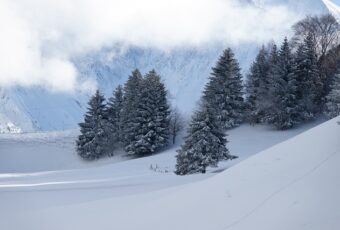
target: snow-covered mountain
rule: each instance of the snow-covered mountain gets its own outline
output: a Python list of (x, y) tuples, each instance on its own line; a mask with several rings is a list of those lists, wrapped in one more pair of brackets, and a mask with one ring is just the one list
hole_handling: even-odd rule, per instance
[[(168, 88), (171, 99), (181, 110), (188, 114), (194, 108), (209, 75), (211, 69), (225, 45), (218, 44), (201, 47), (181, 47), (168, 51), (163, 51), (152, 48), (145, 48), (131, 47), (124, 49), (118, 47), (108, 48), (80, 57), (74, 58), (74, 62), (78, 69), (82, 79), (93, 79), (108, 97), (112, 91), (118, 84), (123, 84), (133, 69), (138, 68), (144, 73), (154, 68), (161, 74)], [(0, 127), (4, 127), (0, 132), (11, 130), (5, 127), (16, 127), (15, 130), (29, 131), (40, 130), (45, 131), (75, 128), (82, 117), (90, 94), (78, 91), (71, 94), (51, 92), (40, 87), (26, 87), (0, 88)], [(265, 6), (265, 4), (284, 5), (303, 15), (310, 14), (327, 13), (329, 4), (324, 4), (323, 0), (303, 0), (299, 1), (291, 0), (247, 0), (248, 4), (254, 4), (259, 7)], [(246, 72), (258, 48), (256, 44), (241, 44), (232, 46), (244, 72)]]
[(340, 23), (340, 6), (336, 5), (336, 4), (329, 0), (323, 0), (324, 3), (331, 14), (336, 18), (339, 23)]

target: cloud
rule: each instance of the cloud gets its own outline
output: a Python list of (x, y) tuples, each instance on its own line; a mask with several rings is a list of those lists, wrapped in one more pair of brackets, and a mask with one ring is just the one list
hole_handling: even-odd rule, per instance
[[(41, 85), (53, 90), (72, 91), (78, 88), (77, 70), (70, 60), (72, 57), (119, 43), (143, 47), (154, 47), (167, 50), (180, 46), (197, 46), (217, 42), (232, 44), (252, 43), (262, 43), (272, 39), (278, 39), (288, 32), (291, 25), (298, 19), (296, 15), (283, 6), (269, 6), (263, 9), (250, 4), (243, 4), (235, 0), (136, 0), (0, 0), (0, 86), (7, 86), (20, 85), (24, 86)], [(90, 83), (85, 81), (81, 86), (89, 87)]]

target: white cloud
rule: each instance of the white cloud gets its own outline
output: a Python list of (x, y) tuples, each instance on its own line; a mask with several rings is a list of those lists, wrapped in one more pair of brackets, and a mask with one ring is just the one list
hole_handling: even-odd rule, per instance
[[(152, 46), (163, 49), (170, 49), (175, 46), (188, 45), (194, 46), (212, 42), (222, 42), (232, 44), (247, 42), (255, 42), (260, 43), (280, 37), (289, 30), (291, 25), (298, 17), (282, 6), (271, 6), (265, 9), (260, 9), (250, 5), (242, 5), (235, 0), (142, 0), (0, 0), (0, 86), (22, 85), (26, 86), (37, 85), (42, 85), (54, 90), (73, 91), (77, 83), (77, 71), (70, 61), (70, 57), (117, 43), (140, 46)], [(82, 83), (88, 88), (91, 83)]]

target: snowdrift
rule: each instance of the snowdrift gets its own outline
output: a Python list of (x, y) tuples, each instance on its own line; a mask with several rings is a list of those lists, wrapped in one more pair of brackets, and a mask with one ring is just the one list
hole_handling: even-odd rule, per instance
[[(276, 229), (305, 230), (320, 229), (334, 230), (340, 228), (340, 127), (338, 123), (340, 116), (308, 131), (249, 158), (221, 173), (202, 181), (152, 192), (141, 193), (136, 195), (121, 195), (105, 197), (84, 201), (70, 202), (66, 205), (59, 204), (41, 208), (22, 205), (20, 210), (2, 205), (1, 210), (1, 221), (3, 229), (135, 229), (143, 230), (158, 229), (236, 229), (243, 230), (254, 229), (269, 230)], [(70, 199), (84, 195), (85, 190), (72, 190), (63, 194)], [(40, 192), (38, 197), (45, 200), (56, 199), (51, 192)], [(21, 199), (11, 201), (25, 203), (24, 192), (18, 192), (17, 197)]]

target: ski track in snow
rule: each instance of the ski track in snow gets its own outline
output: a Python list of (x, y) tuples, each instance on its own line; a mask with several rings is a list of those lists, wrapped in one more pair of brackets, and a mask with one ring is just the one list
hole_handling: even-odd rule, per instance
[(230, 224), (224, 228), (222, 229), (230, 229), (243, 221), (254, 213), (273, 198), (280, 193), (283, 192), (291, 186), (301, 181), (312, 174), (316, 171), (328, 161), (337, 154), (340, 154), (340, 149), (337, 149), (337, 150), (327, 155), (328, 156), (308, 172), (307, 172), (303, 175), (284, 185), (282, 187), (275, 191), (263, 200), (256, 206), (251, 210), (239, 219)]

